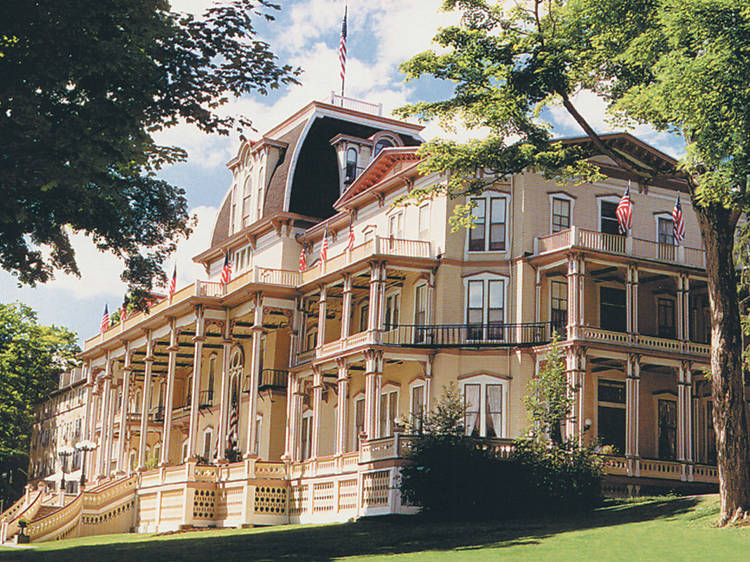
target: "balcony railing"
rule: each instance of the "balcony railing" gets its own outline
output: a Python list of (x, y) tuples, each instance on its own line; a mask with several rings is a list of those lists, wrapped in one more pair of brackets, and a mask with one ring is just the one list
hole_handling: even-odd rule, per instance
[(567, 230), (544, 236), (535, 239), (535, 254), (539, 255), (574, 247), (612, 254), (636, 257), (661, 262), (679, 264), (701, 268), (705, 268), (705, 252), (701, 249), (659, 243), (654, 241), (599, 232), (574, 226)]
[[(262, 369), (260, 373), (258, 388), (258, 390), (281, 389), (286, 389), (289, 371), (281, 369)], [(246, 394), (249, 393), (250, 383), (250, 377), (249, 375), (244, 378), (242, 392)]]
[(380, 337), (380, 342), (384, 345), (413, 346), (420, 347), (466, 347), (489, 346), (530, 346), (543, 344), (551, 341), (552, 327), (549, 322), (539, 322), (535, 323), (500, 323), (478, 324), (422, 325), (403, 324), (386, 326)]
[(575, 327), (573, 337), (589, 341), (631, 347), (635, 347), (670, 353), (685, 353), (693, 355), (710, 355), (711, 345), (690, 341), (685, 341), (641, 334), (632, 334), (625, 332), (614, 331), (588, 326), (584, 326), (579, 329)]

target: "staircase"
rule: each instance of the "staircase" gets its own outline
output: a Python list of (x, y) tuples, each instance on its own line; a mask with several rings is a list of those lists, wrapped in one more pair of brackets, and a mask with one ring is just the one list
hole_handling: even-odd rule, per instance
[(128, 532), (133, 526), (135, 495), (137, 475), (113, 479), (109, 479), (93, 488), (84, 491), (75, 496), (63, 496), (61, 501), (61, 494), (46, 494), (41, 490), (29, 492), (0, 516), (0, 545), (15, 543), (20, 530), (19, 523), (22, 519), (28, 523), (25, 532), (32, 542), (38, 542), (113, 532)]

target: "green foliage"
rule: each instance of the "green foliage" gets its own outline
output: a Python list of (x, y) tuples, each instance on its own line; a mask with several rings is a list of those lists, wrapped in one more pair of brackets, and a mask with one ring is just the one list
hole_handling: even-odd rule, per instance
[(464, 425), (466, 409), (461, 391), (455, 381), (451, 382), (444, 386), (440, 397), (437, 401), (433, 410), (426, 413), (422, 419), (410, 421), (406, 432), (413, 433), (425, 433), (442, 436), (459, 437), (464, 435), (465, 431)]
[(74, 366), (74, 359), (79, 350), (75, 334), (64, 328), (40, 325), (34, 312), (22, 303), (0, 304), (0, 476), (0, 493), (9, 501), (19, 496), (26, 482), (25, 471), (28, 465), (28, 455), (33, 419), (33, 406), (47, 397), (50, 391), (57, 387), (60, 373)]
[(231, 117), (220, 110), (229, 98), (297, 82), (300, 70), (279, 63), (267, 43), (257, 38), (254, 20), (272, 20), (277, 6), (266, 0), (227, 0), (208, 9), (200, 18), (172, 11), (167, 0), (40, 0), (32, 3), (0, 2), (0, 166), (0, 190), (3, 194), (3, 208), (0, 214), (0, 266), (28, 285), (48, 281), (56, 271), (79, 274), (69, 237), (71, 231), (88, 232), (99, 249), (124, 257), (127, 268), (123, 275), (138, 303), (148, 294), (154, 280), (167, 281), (161, 267), (179, 239), (192, 231), (183, 190), (154, 176), (163, 165), (185, 160), (186, 152), (179, 147), (158, 145), (154, 134), (183, 121), (207, 133), (225, 134), (250, 124), (247, 119)]
[(159, 461), (160, 460), (156, 452), (152, 452), (147, 458), (144, 464), (144, 468), (147, 470), (152, 470), (158, 467)]
[(535, 377), (530, 380), (528, 384), (527, 394), (524, 398), (525, 407), (529, 413), (532, 425), (530, 430), (533, 437), (538, 441), (542, 440), (548, 435), (554, 445), (560, 445), (562, 441), (562, 425), (571, 412), (572, 402), (570, 395), (570, 387), (567, 382), (564, 352), (560, 346), (560, 336), (555, 333), (546, 356), (546, 360)]

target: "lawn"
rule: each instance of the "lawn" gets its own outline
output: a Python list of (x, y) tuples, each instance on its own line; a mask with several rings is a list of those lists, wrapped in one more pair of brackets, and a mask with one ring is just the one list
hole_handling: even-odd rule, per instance
[(110, 535), (42, 544), (37, 549), (25, 551), (1, 550), (0, 559), (25, 561), (48, 560), (89, 560), (143, 562), (151, 561), (196, 560), (207, 562), (228, 562), (232, 560), (289, 560), (380, 559), (393, 555), (411, 560), (486, 560), (503, 558), (517, 560), (750, 560), (750, 527), (717, 530), (713, 525), (718, 513), (717, 496), (685, 498), (660, 497), (626, 501), (611, 501), (594, 512), (573, 517), (549, 515), (543, 518), (472, 523), (431, 523), (416, 517), (375, 518), (354, 523), (311, 526), (289, 526), (240, 530), (214, 530), (161, 536), (137, 535)]

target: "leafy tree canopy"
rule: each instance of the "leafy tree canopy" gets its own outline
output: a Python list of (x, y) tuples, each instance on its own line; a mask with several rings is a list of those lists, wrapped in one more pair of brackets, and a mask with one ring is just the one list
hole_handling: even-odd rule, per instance
[[(509, 10), (505, 2), (482, 0), (445, 0), (443, 8), (462, 12), (461, 24), (441, 30), (435, 39), (440, 50), (421, 53), (401, 66), (410, 80), (426, 75), (455, 82), (455, 92), (451, 99), (407, 105), (399, 113), (451, 123), (458, 118), (471, 128), (487, 127), (489, 136), (463, 144), (446, 141), (428, 142), (421, 150), (424, 172), (450, 172), (445, 183), (434, 188), (415, 190), (409, 197), (419, 199), (440, 192), (455, 196), (478, 192), (496, 177), (508, 176), (532, 166), (550, 176), (590, 181), (597, 172), (586, 160), (593, 152), (609, 156), (644, 187), (661, 176), (682, 176), (696, 212), (706, 252), (706, 266), (712, 318), (712, 368), (713, 410), (721, 494), (721, 520), (722, 524), (750, 509), (749, 451), (741, 363), (742, 347), (733, 242), (738, 218), (750, 208), (750, 5), (734, 0), (521, 0)], [(655, 168), (624, 155), (603, 141), (573, 102), (576, 93), (589, 89), (605, 97), (611, 114), (625, 125), (640, 123), (681, 136), (687, 148), (687, 156), (674, 167)], [(561, 105), (580, 127), (588, 142), (574, 145), (553, 140), (543, 109)], [(471, 223), (469, 209), (458, 205), (456, 221), (458, 226)]]
[(33, 419), (33, 406), (47, 397), (52, 390), (57, 387), (60, 373), (75, 366), (74, 359), (79, 350), (75, 334), (64, 328), (40, 325), (35, 314), (29, 307), (19, 303), (11, 304), (0, 304), (0, 475), (0, 493), (12, 496), (9, 487), (17, 494), (25, 483), (25, 477), (18, 471), (24, 471), (27, 465)]
[(4, 196), (0, 214), (0, 266), (28, 285), (48, 281), (56, 271), (79, 274), (69, 235), (72, 230), (90, 234), (97, 247), (125, 258), (124, 277), (136, 298), (145, 296), (154, 278), (165, 281), (161, 266), (179, 238), (191, 232), (184, 190), (154, 177), (162, 166), (186, 159), (186, 152), (177, 146), (158, 146), (154, 134), (183, 120), (208, 133), (228, 134), (233, 129), (251, 125), (246, 119), (227, 116), (219, 111), (229, 98), (253, 92), (263, 94), (284, 84), (296, 83), (301, 70), (279, 64), (269, 45), (257, 37), (253, 22), (257, 18), (271, 19), (278, 6), (266, 0), (232, 0), (213, 6), (200, 18), (172, 11), (167, 0), (38, 0), (34, 2), (0, 2), (0, 190)]
[(544, 436), (548, 436), (552, 443), (556, 445), (562, 444), (562, 425), (571, 413), (572, 405), (572, 399), (569, 392), (570, 387), (567, 381), (564, 352), (559, 343), (559, 335), (555, 333), (542, 365), (536, 376), (529, 380), (528, 387), (528, 392), (524, 399), (525, 405), (532, 423), (531, 433), (537, 440), (541, 440)]

